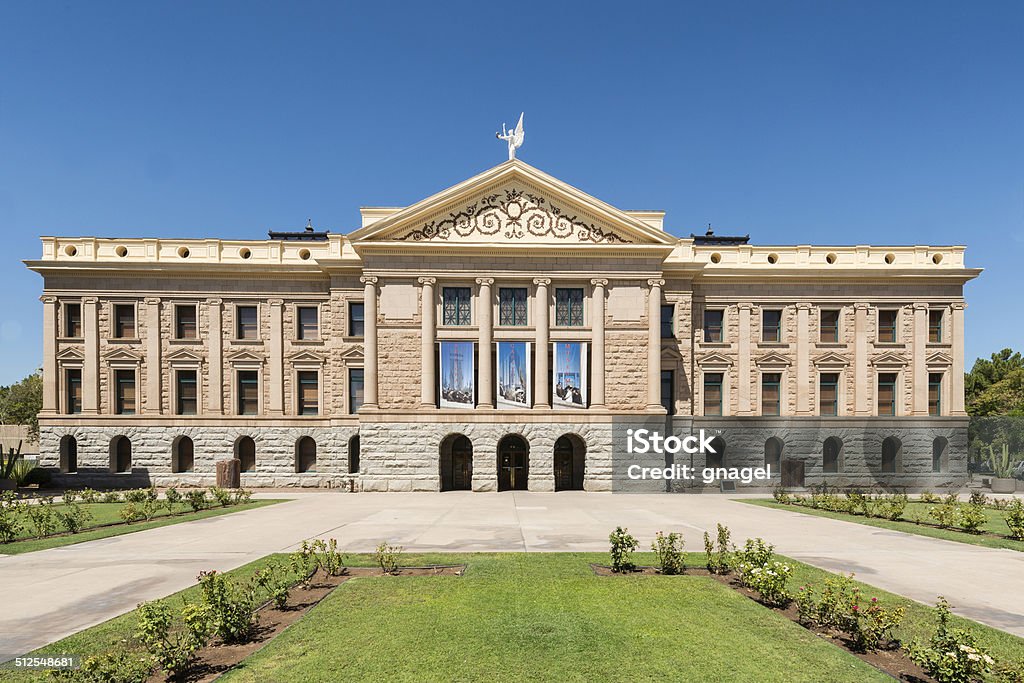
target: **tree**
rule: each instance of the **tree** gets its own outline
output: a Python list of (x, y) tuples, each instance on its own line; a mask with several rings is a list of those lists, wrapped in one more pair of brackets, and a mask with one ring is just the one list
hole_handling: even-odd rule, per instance
[(972, 416), (1024, 415), (1024, 358), (1021, 354), (1010, 349), (1005, 349), (992, 355), (990, 360), (978, 359), (969, 373), (965, 374), (965, 396), (967, 413)]
[(7, 425), (25, 425), (29, 427), (29, 434), (32, 439), (38, 438), (39, 431), (38, 414), (42, 407), (42, 389), (43, 385), (41, 374), (37, 371), (14, 385), (0, 387), (0, 424)]

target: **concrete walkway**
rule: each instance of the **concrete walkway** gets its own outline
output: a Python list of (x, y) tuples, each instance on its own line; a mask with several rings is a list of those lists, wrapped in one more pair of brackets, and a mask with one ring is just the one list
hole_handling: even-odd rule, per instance
[(1024, 575), (1024, 553), (992, 549), (894, 532), (847, 522), (748, 505), (721, 495), (636, 495), (571, 492), (480, 494), (454, 492), (442, 494), (352, 494), (329, 493), (265, 494), (260, 497), (294, 497), (287, 503), (24, 555), (0, 556), (0, 584), (5, 587), (0, 623), (0, 654), (19, 655), (128, 611), (141, 601), (162, 597), (192, 585), (201, 569), (228, 570), (274, 552), (292, 551), (303, 538), (334, 537), (346, 551), (368, 552), (384, 539), (412, 551), (608, 551), (607, 534), (617, 525), (628, 527), (646, 549), (656, 530), (683, 531), (687, 550), (702, 551), (702, 533), (721, 521), (731, 528), (735, 542), (759, 535), (775, 545), (778, 552), (830, 571), (855, 572), (862, 581), (928, 604), (945, 594), (957, 613), (1024, 637), (1024, 592), (1015, 589)]

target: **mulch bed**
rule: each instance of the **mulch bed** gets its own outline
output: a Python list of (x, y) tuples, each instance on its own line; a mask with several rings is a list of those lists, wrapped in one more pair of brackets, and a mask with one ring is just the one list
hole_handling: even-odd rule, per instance
[[(854, 650), (845, 634), (834, 630), (800, 624), (796, 605), (792, 603), (784, 609), (777, 608), (764, 602), (759, 593), (741, 584), (734, 574), (724, 575), (712, 574), (704, 567), (687, 567), (685, 574), (665, 576), (669, 578), (691, 576), (709, 577), (793, 621), (820, 637), (845, 650), (870, 665), (895, 679), (909, 683), (936, 683), (934, 679), (912, 661), (900, 647), (898, 642), (890, 643), (887, 648), (865, 653)], [(631, 573), (613, 573), (610, 567), (591, 563), (591, 568), (597, 576), (639, 576), (648, 575), (663, 576), (657, 568), (646, 566), (638, 567)]]
[[(184, 681), (191, 683), (204, 683), (215, 680), (251, 655), (265, 646), (292, 624), (298, 621), (316, 605), (347, 580), (360, 577), (384, 577), (384, 572), (378, 567), (348, 567), (342, 576), (330, 576), (319, 570), (311, 579), (308, 588), (297, 586), (292, 589), (284, 609), (278, 609), (271, 601), (256, 611), (256, 625), (253, 636), (249, 642), (238, 644), (211, 644), (199, 650), (196, 664)], [(402, 567), (392, 576), (396, 578), (415, 576), (462, 576), (467, 565), (438, 565), (425, 567)], [(162, 683), (167, 680), (163, 672), (156, 672), (149, 677), (148, 683)]]

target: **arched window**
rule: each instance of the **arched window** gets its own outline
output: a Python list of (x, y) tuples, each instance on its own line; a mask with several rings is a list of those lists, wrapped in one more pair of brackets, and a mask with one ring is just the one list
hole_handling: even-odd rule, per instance
[(781, 439), (775, 437), (771, 437), (765, 442), (764, 451), (764, 462), (766, 466), (770, 466), (773, 471), (779, 473), (781, 466), (782, 454), (784, 445)]
[(841, 468), (841, 457), (843, 448), (843, 444), (842, 440), (836, 437), (829, 437), (824, 441), (823, 448), (823, 473), (838, 473)]
[(194, 445), (192, 439), (186, 436), (180, 436), (172, 442), (172, 472), (176, 473), (187, 472), (192, 472), (194, 468)]
[(711, 442), (711, 449), (715, 452), (706, 452), (706, 467), (720, 468), (725, 466), (726, 458), (726, 443), (722, 437), (716, 435)]
[(242, 436), (236, 441), (235, 448), (235, 456), (240, 462), (240, 471), (244, 473), (253, 472), (256, 470), (256, 445), (253, 439), (249, 436)]
[(77, 473), (77, 441), (75, 437), (70, 435), (66, 435), (61, 438), (60, 445), (60, 468), (61, 472), (70, 474)]
[(110, 442), (110, 471), (113, 473), (131, 473), (132, 469), (132, 445), (127, 436), (117, 436)]
[(350, 438), (348, 445), (348, 474), (356, 474), (360, 472), (360, 438), (358, 434)]
[(948, 446), (948, 440), (944, 437), (939, 436), (933, 440), (932, 451), (932, 472), (939, 473), (947, 470), (948, 466), (948, 460), (947, 456)]
[(297, 442), (296, 449), (296, 472), (300, 473), (313, 472), (316, 470), (316, 464), (317, 450), (315, 441), (310, 436), (304, 436)]
[(899, 471), (901, 467), (900, 463), (902, 451), (902, 443), (898, 438), (891, 436), (885, 439), (882, 444), (882, 473), (895, 473)]

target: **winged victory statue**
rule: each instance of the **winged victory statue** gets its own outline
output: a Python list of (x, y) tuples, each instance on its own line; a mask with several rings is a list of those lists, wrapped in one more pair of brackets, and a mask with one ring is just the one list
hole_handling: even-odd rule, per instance
[(496, 138), (506, 141), (508, 145), (509, 160), (515, 159), (515, 155), (516, 149), (522, 146), (525, 137), (523, 125), (524, 114), (522, 112), (514, 130), (507, 130), (504, 122), (501, 133), (496, 133)]

